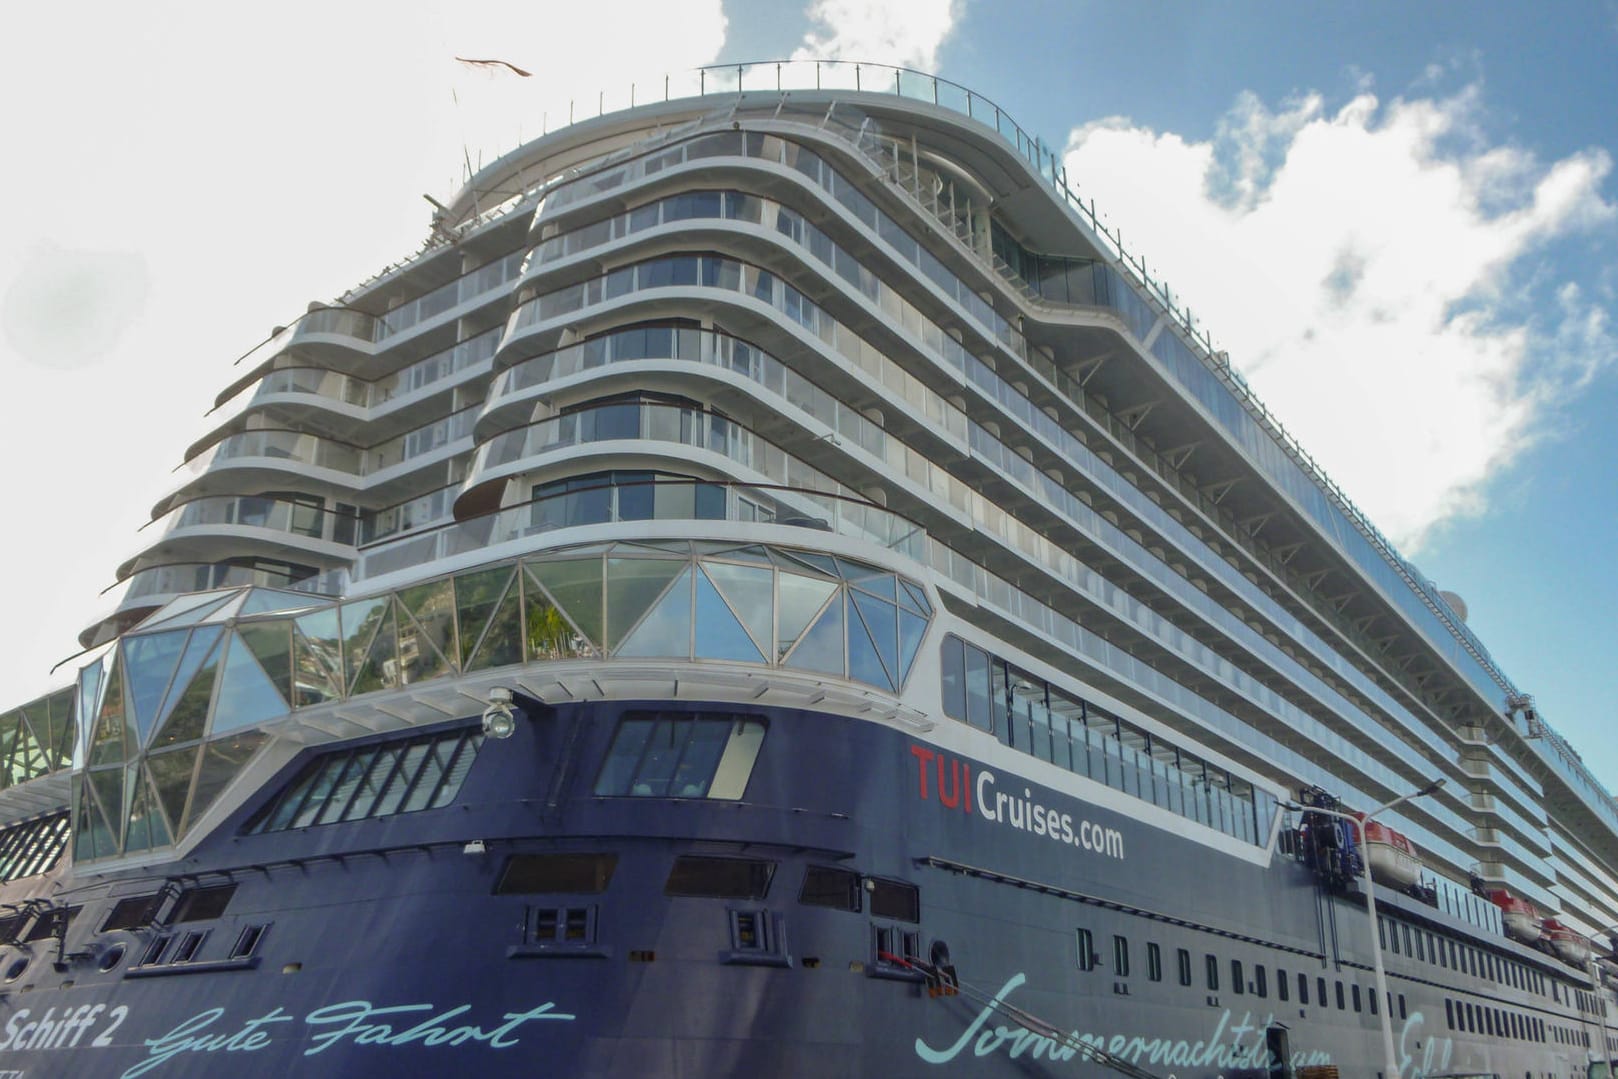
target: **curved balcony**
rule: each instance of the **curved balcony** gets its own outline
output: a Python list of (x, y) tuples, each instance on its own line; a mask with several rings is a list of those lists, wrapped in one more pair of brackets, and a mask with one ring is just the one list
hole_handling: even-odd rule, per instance
[[(285, 482), (288, 475), (308, 477), (311, 469), (323, 470), (332, 483), (355, 489), (365, 469), (365, 451), (357, 446), (299, 431), (269, 429), (243, 432), (226, 437), (180, 466), (176, 471), (182, 474), (181, 480), (153, 507), (154, 518), (167, 513), (184, 493), (201, 496), (222, 492), (217, 489), (241, 484), (241, 473), (261, 472), (265, 482)], [(216, 475), (222, 466), (236, 477), (220, 479)]]
[(305, 567), (290, 567), (285, 571), (224, 563), (196, 563), (192, 562), (154, 566), (139, 570), (126, 579), (127, 588), (112, 611), (89, 625), (79, 636), (80, 645), (87, 648), (96, 646), (124, 632), (176, 597), (189, 593), (245, 585), (256, 585), (317, 595), (340, 595), (348, 579), (348, 571), (340, 569), (321, 572)]
[(827, 532), (903, 554), (921, 563), (927, 560), (926, 534), (917, 523), (863, 499), (804, 488), (701, 480), (665, 479), (605, 484), (552, 495), (420, 533), (398, 537), (361, 549), (351, 572), (356, 582), (562, 530), (592, 526), (665, 521), (724, 521), (781, 526)]
[(156, 541), (120, 566), (116, 575), (121, 580), (133, 573), (139, 563), (156, 559), (171, 561), (181, 558), (205, 559), (215, 548), (224, 547), (220, 554), (242, 553), (244, 544), (263, 548), (253, 553), (291, 557), (313, 557), (320, 561), (347, 561), (356, 538), (358, 518), (326, 509), (317, 501), (299, 500), (270, 496), (208, 496), (179, 505), (142, 528), (155, 528)]

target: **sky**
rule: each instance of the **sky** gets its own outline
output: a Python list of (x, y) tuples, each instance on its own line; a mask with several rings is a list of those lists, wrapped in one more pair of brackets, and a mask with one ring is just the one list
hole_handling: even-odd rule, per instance
[[(11, 208), (0, 253), (0, 430), (9, 616), (1, 627), (0, 708), (67, 683), (78, 631), (114, 605), (113, 570), (147, 539), (137, 535), (237, 359), (277, 326), (420, 248), (431, 211), (477, 165), (564, 121), (608, 99), (698, 65), (796, 57), (874, 60), (929, 70), (987, 96), (1064, 155), (1070, 180), (1191, 308), (1281, 421), (1426, 576), (1468, 601), (1471, 627), (1610, 789), (1618, 786), (1618, 748), (1609, 734), (1618, 688), (1618, 479), (1618, 178), (1618, 0), (1509, 4), (1088, 3), (1027, 0), (843, 0), (323, 5), (293, 1), (270, 10), (162, 2), (36, 6), (10, 16), (0, 51), (0, 198)], [(524, 81), (468, 69), (456, 56), (506, 59), (532, 74)]]

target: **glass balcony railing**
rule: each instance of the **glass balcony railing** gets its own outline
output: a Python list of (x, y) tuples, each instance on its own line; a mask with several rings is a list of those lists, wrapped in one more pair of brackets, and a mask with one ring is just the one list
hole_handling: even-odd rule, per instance
[(814, 490), (723, 482), (673, 479), (630, 483), (614, 483), (552, 495), (472, 519), (361, 550), (353, 571), (356, 581), (566, 528), (647, 521), (723, 521), (783, 525), (830, 533), (874, 544), (918, 560), (926, 558), (926, 539), (921, 527), (897, 514), (863, 500)]
[(266, 496), (219, 496), (200, 498), (180, 505), (143, 527), (161, 536), (181, 529), (231, 526), (258, 528), (337, 543), (354, 544), (356, 537), (357, 517), (328, 510), (317, 500), (313, 502)]
[(218, 462), (252, 458), (269, 458), (286, 460), (359, 476), (364, 472), (364, 451), (358, 447), (310, 434), (283, 430), (255, 430), (232, 435), (218, 443), (203, 455), (207, 460), (198, 467), (199, 457), (187, 463), (197, 473)]
[(179, 563), (148, 568), (128, 577), (128, 587), (120, 606), (131, 606), (135, 601), (151, 597), (175, 595), (243, 585), (255, 585), (318, 594), (339, 594), (348, 574), (340, 570), (322, 572), (294, 569), (278, 570), (218, 563)]

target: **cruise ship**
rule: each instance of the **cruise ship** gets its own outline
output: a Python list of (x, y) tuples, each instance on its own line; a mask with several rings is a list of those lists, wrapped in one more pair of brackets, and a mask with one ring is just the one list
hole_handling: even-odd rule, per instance
[(0, 716), (0, 1077), (61, 1076), (988, 1076), (1602, 1079), (1618, 1030), (1610, 1019), (1618, 900), (1618, 805), (1468, 629), (1461, 600), (1436, 590), (1329, 482), (1168, 291), (1109, 232), (1052, 152), (985, 96), (933, 76), (879, 65), (799, 62), (703, 70), (638, 89), (485, 165), (434, 211), (419, 251), (290, 321), (222, 370), (225, 387), (117, 575), (116, 604), (85, 627), (61, 689)]

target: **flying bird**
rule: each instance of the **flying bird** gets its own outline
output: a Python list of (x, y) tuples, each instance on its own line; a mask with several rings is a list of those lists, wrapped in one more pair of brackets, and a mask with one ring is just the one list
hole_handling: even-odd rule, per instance
[(507, 61), (496, 59), (471, 59), (458, 56), (454, 58), (459, 62), (474, 66), (497, 67), (504, 67), (521, 77), (531, 77), (531, 72), (522, 69)]

